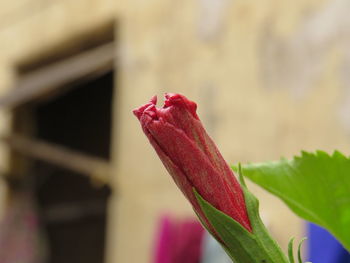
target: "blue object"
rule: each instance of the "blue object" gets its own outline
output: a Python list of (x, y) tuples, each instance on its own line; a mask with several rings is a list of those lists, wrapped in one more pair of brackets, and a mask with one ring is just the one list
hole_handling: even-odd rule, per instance
[(311, 261), (313, 263), (350, 263), (350, 253), (345, 250), (342, 246), (329, 232), (322, 228), (312, 223), (308, 223), (308, 255), (308, 261)]

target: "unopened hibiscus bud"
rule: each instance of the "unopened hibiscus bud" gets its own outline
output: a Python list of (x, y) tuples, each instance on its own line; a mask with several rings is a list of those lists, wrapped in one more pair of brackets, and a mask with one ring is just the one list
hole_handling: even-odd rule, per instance
[(191, 203), (194, 209), (210, 230), (213, 230), (203, 212), (194, 193), (193, 188), (197, 191), (204, 200), (239, 223), (246, 229), (251, 232), (252, 230), (247, 211), (242, 189), (230, 168), (221, 155), (216, 146), (206, 132), (196, 113), (196, 104), (180, 94), (166, 94), (163, 108), (156, 108), (156, 97), (153, 97), (150, 102), (133, 111), (139, 120), (144, 132), (155, 149), (160, 158), (177, 185), (186, 197)]

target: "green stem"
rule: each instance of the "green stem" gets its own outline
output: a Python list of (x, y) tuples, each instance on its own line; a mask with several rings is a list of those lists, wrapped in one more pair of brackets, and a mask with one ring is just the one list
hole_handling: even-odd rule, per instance
[(248, 190), (241, 175), (240, 178), (246, 204), (248, 214), (252, 228), (252, 232), (250, 232), (235, 220), (215, 208), (205, 200), (194, 190), (197, 199), (206, 217), (217, 233), (220, 237), (219, 241), (228, 255), (232, 258), (235, 263), (290, 263), (278, 245), (270, 236), (259, 215), (259, 203), (257, 198), (252, 194)]

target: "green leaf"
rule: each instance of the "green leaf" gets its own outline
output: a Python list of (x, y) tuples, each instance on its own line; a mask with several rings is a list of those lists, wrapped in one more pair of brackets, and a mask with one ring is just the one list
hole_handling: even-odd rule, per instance
[(305, 219), (322, 226), (327, 229), (350, 251), (350, 159), (346, 157), (341, 153), (337, 151), (330, 155), (322, 151), (318, 151), (315, 153), (302, 152), (301, 156), (294, 157), (292, 160), (282, 159), (279, 161), (242, 165), (243, 174), (251, 180), (283, 200), (296, 214)]

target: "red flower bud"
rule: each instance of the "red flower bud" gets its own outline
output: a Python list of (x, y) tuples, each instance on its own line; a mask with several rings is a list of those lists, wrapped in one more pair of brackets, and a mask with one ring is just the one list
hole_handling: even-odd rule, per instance
[(177, 185), (186, 197), (191, 203), (194, 209), (211, 230), (213, 230), (201, 209), (193, 192), (193, 187), (208, 202), (217, 209), (221, 211), (235, 220), (248, 230), (252, 231), (246, 208), (242, 189), (230, 168), (221, 155), (216, 146), (206, 132), (196, 113), (196, 104), (180, 94), (166, 94), (163, 108), (156, 108), (156, 102), (157, 98), (153, 97), (150, 102), (133, 111), (139, 120), (144, 132), (155, 149), (160, 158)]

